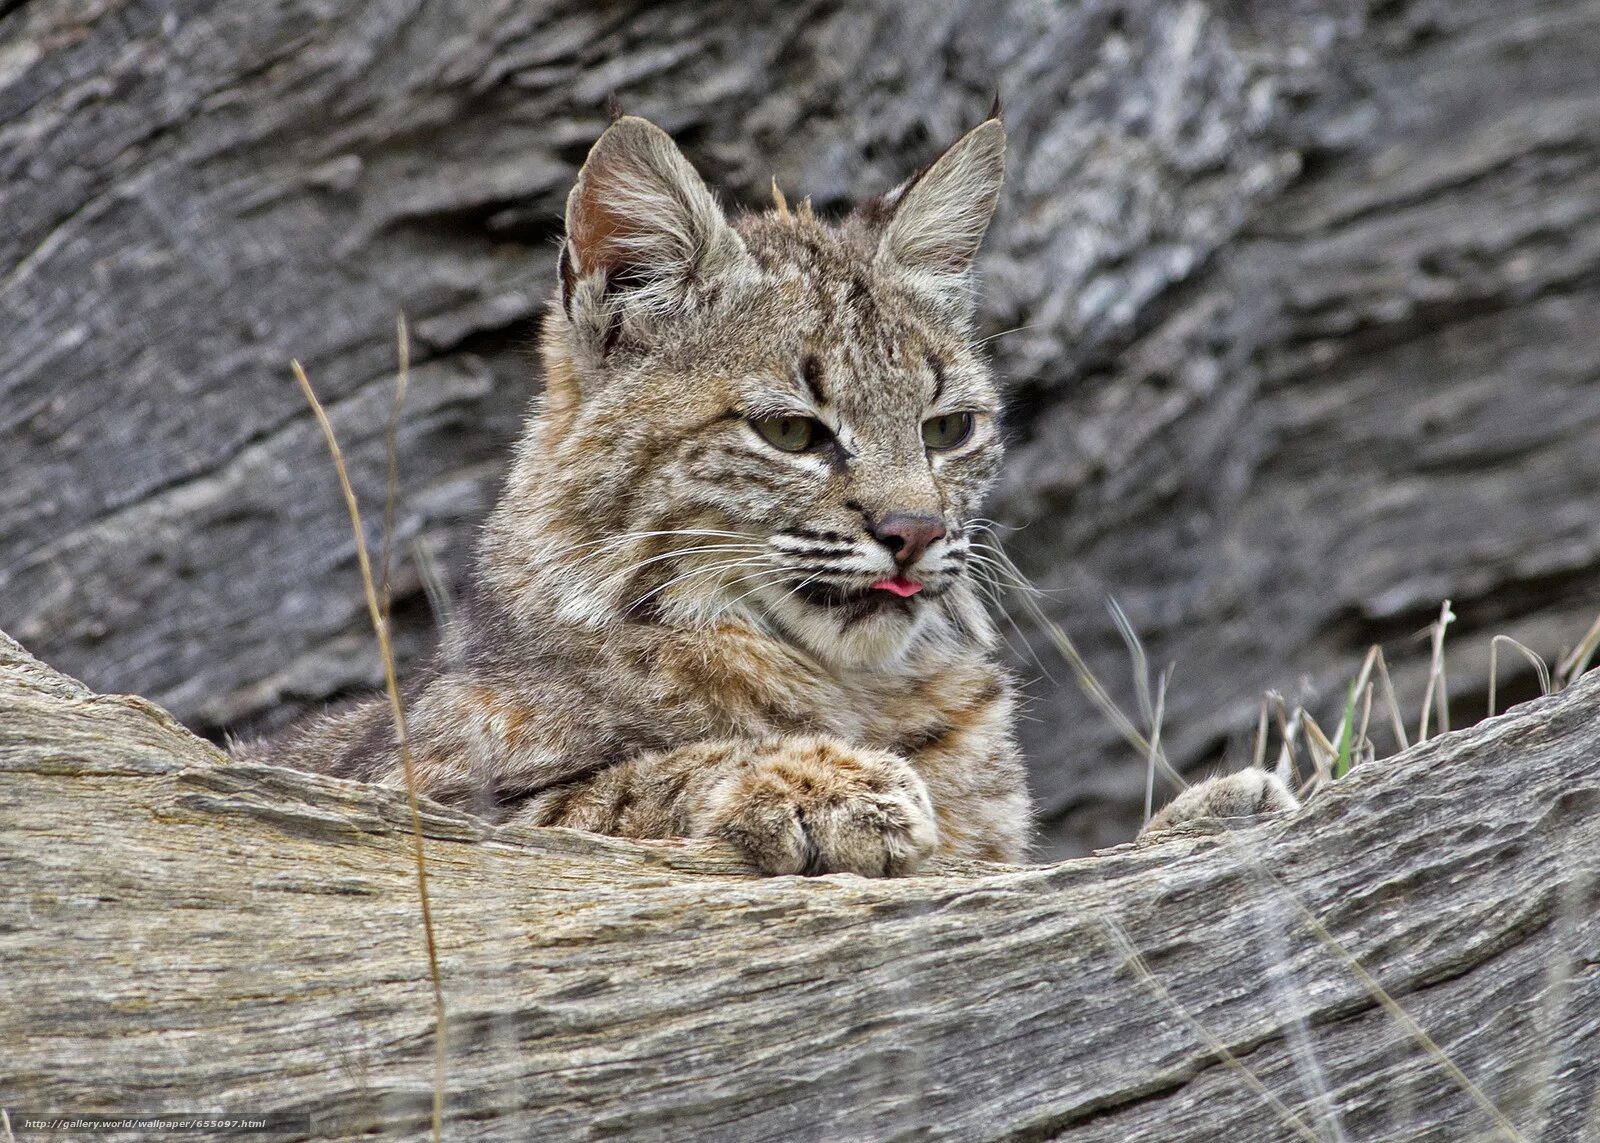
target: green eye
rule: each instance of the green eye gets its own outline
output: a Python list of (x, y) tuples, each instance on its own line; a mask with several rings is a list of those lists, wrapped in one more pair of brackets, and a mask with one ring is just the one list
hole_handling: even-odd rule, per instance
[(931, 418), (922, 424), (922, 434), (925, 445), (930, 449), (947, 450), (958, 446), (966, 441), (971, 435), (974, 424), (974, 415), (969, 412), (959, 412)]
[(821, 441), (827, 431), (816, 419), (798, 416), (776, 416), (751, 419), (751, 423), (766, 441), (782, 451), (796, 453), (805, 451)]

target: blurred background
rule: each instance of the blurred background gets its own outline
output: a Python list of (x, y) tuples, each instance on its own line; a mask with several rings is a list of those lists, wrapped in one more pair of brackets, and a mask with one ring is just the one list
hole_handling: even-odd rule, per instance
[[(894, 184), (979, 120), (999, 88), (1012, 143), (1008, 188), (981, 260), (983, 335), (1010, 393), (1008, 473), (990, 508), (1016, 561), (1114, 696), (1136, 710), (1133, 661), (1105, 603), (1119, 600), (1155, 671), (1172, 664), (1162, 736), (1172, 762), (1193, 775), (1246, 761), (1263, 691), (1274, 688), (1334, 727), (1369, 644), (1382, 643), (1411, 722), (1428, 675), (1427, 625), (1453, 600), (1445, 663), (1453, 724), (1483, 716), (1492, 636), (1509, 634), (1551, 660), (1581, 639), (1600, 606), (1600, 11), (1596, 0), (1289, 0), (682, 3), (284, 0), (246, 5), (167, 0), (0, 0), (0, 628), (97, 689), (145, 693), (208, 737), (270, 729), (380, 681), (343, 506), (325, 449), (287, 367), (298, 356), (331, 409), (377, 542), (398, 313), (411, 321), (414, 369), (399, 432), (396, 611), (404, 664), (427, 655), (539, 378), (532, 354), (566, 192), (612, 98), (665, 126), (731, 204), (764, 204), (771, 180), (829, 213)], [(1051, 640), (1019, 609), (1010, 654), (1030, 697), (1023, 732), (1049, 858), (1130, 839), (1140, 821), (1146, 761), (1083, 696)], [(1534, 668), (1502, 652), (1500, 705), (1538, 693)]]

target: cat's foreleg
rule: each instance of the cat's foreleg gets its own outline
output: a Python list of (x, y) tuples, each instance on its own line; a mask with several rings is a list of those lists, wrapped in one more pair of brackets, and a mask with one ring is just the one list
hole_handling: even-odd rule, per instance
[(1252, 766), (1236, 773), (1210, 778), (1186, 789), (1154, 816), (1141, 832), (1142, 837), (1205, 819), (1247, 818), (1280, 811), (1299, 809), (1300, 802), (1291, 789), (1284, 774)]
[(527, 803), (514, 820), (638, 838), (685, 836), (720, 838), (734, 846), (753, 864), (768, 874), (855, 873), (866, 876), (895, 876), (913, 872), (938, 843), (938, 830), (926, 784), (905, 759), (887, 752), (857, 747), (829, 737), (782, 736), (762, 739), (705, 741), (669, 751), (641, 755), (588, 777), (541, 792)]

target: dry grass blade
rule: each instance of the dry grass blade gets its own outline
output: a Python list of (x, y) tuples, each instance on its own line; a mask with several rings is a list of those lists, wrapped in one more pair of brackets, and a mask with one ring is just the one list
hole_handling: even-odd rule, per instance
[(398, 363), (395, 392), (386, 429), (386, 492), (381, 543), (379, 586), (382, 612), (387, 621), (391, 612), (391, 566), (392, 542), (395, 530), (399, 480), (398, 463), (398, 426), (408, 387), (410, 351), (407, 325), (403, 314), (397, 318), (396, 329)]
[[(1297, 707), (1291, 719), (1288, 713), (1287, 704), (1281, 693), (1271, 689), (1267, 694), (1267, 699), (1271, 703), (1279, 729), (1281, 746), (1279, 766), (1283, 765), (1286, 758), (1291, 772), (1298, 770), (1298, 760), (1294, 743), (1299, 736), (1302, 711)], [(1312, 782), (1320, 781), (1320, 775), (1313, 775)], [(1315, 757), (1312, 765), (1315, 769)]]
[(1307, 1013), (1312, 1005), (1305, 990), (1299, 986), (1281, 900), (1258, 893), (1249, 904), (1255, 916), (1260, 937), (1263, 980), (1275, 1011), (1280, 1014), (1281, 1028), (1302, 1088), (1308, 1100), (1302, 1111), (1320, 1138), (1330, 1143), (1350, 1143), (1341, 1122), (1337, 1096), (1318, 1057), (1315, 1039)]
[(445, 1045), (445, 1006), (429, 897), (421, 821), (413, 762), (409, 747), (388, 625), (380, 600), (365, 540), (359, 506), (333, 427), (299, 360), (291, 362), (292, 371), (319, 424), (334, 463), (351, 522), (362, 581), (370, 618), (377, 636), (396, 735), (402, 762), (413, 830), (415, 860), (423, 930), (433, 992), (436, 1021), (432, 1137), (438, 1143), (442, 1135)]
[(1443, 1050), (1440, 1046), (1321, 922), (1291, 889), (1287, 887), (1235, 833), (1225, 832), (1218, 836), (1250, 870), (1263, 879), (1291, 904), (1315, 937), (1337, 955), (1372, 998), (1384, 1008), (1495, 1124), (1502, 1135), (1513, 1143), (1527, 1143), (1526, 1139), (1509, 1119)]
[(1372, 683), (1368, 681), (1362, 689), (1362, 710), (1360, 723), (1354, 739), (1353, 751), (1375, 756), (1376, 751), (1369, 737), (1370, 725), (1374, 688)]
[(1494, 717), (1497, 712), (1498, 646), (1503, 642), (1511, 646), (1521, 653), (1534, 668), (1540, 682), (1541, 694), (1546, 695), (1553, 693), (1553, 682), (1550, 670), (1542, 657), (1515, 638), (1504, 634), (1494, 636), (1491, 641), (1490, 651), (1487, 717)]
[(1450, 730), (1447, 690), (1443, 649), (1446, 627), (1456, 619), (1451, 609), (1451, 600), (1446, 600), (1442, 603), (1438, 619), (1429, 627), (1431, 646), (1430, 668), (1420, 716), (1418, 742), (1428, 740), (1430, 715), (1437, 706), (1438, 713), (1438, 731), (1443, 734)]
[(1132, 664), (1132, 674), (1138, 705), (1146, 724), (1149, 747), (1146, 753), (1147, 768), (1144, 813), (1144, 822), (1147, 826), (1153, 814), (1154, 779), (1157, 768), (1166, 762), (1161, 745), (1161, 725), (1164, 719), (1166, 689), (1173, 669), (1168, 666), (1158, 679), (1157, 696), (1152, 698), (1148, 657), (1129, 617), (1115, 598), (1107, 596), (1106, 605), (1114, 623), (1128, 650)]
[[(1539, 1007), (1538, 1021), (1546, 1045), (1553, 1043), (1553, 1033), (1560, 1027), (1562, 1014), (1573, 1001), (1573, 979), (1587, 959), (1582, 927), (1587, 911), (1585, 903), (1592, 898), (1594, 871), (1580, 868), (1560, 886), (1561, 907), (1557, 910), (1553, 926), (1555, 950), (1547, 974), (1547, 983)], [(1538, 1139), (1556, 1138), (1550, 1107), (1554, 1076), (1561, 1063), (1558, 1053), (1547, 1051), (1542, 1053), (1529, 1052), (1526, 1065), (1529, 1077), (1526, 1088), (1539, 1094), (1527, 1120), (1531, 1130), (1534, 1124), (1542, 1125)]]
[(1286, 752), (1280, 751), (1280, 756), (1272, 771), (1274, 775), (1287, 787), (1293, 788), (1297, 775), (1291, 760)]
[(1372, 673), (1381, 655), (1381, 649), (1379, 645), (1375, 644), (1369, 648), (1354, 684), (1354, 690), (1358, 692), (1369, 685)]
[(1381, 649), (1375, 645), (1372, 650), (1376, 652), (1375, 661), (1391, 720), (1391, 725), (1399, 751), (1409, 749), (1410, 743), (1404, 727), (1404, 721), (1399, 702), (1386, 665), (1386, 659)]
[(1132, 664), (1132, 675), (1139, 707), (1148, 727), (1153, 720), (1154, 710), (1149, 675), (1149, 662), (1141, 641), (1125, 611), (1114, 597), (1106, 596), (1106, 607), (1129, 653)]
[(1264, 768), (1266, 755), (1269, 726), (1269, 700), (1267, 696), (1263, 695), (1260, 708), (1254, 743), (1252, 758), (1252, 766), (1257, 769)]
[(1159, 676), (1152, 720), (1151, 748), (1147, 761), (1147, 765), (1144, 810), (1144, 825), (1148, 825), (1153, 815), (1154, 780), (1157, 767), (1157, 760), (1161, 755), (1161, 733), (1165, 710), (1166, 694), (1171, 675), (1170, 667)]
[(1213, 1033), (1177, 1001), (1151, 970), (1125, 930), (1116, 921), (1104, 916), (1096, 916), (1097, 920), (1140, 980), (1147, 985), (1168, 1008), (1177, 1013), (1213, 1054), (1227, 1066), (1238, 1074), (1257, 1096), (1267, 1103), (1300, 1138), (1321, 1143), (1316, 1133), (1264, 1085), (1256, 1075)]
[[(1340, 759), (1340, 766), (1346, 771), (1352, 762), (1360, 757), (1364, 748), (1370, 745), (1368, 738), (1373, 687), (1370, 679), (1382, 650), (1375, 644), (1370, 647), (1350, 692), (1350, 701), (1347, 711), (1348, 727), (1342, 727), (1346, 735), (1340, 743), (1344, 749)], [(1361, 702), (1361, 715), (1358, 727), (1353, 718), (1355, 703)], [(1343, 777), (1344, 773), (1336, 769), (1335, 778)]]
[(1600, 647), (1600, 616), (1598, 616), (1572, 653), (1559, 664), (1558, 673), (1564, 685), (1586, 671), (1591, 660)]
[(1334, 764), (1340, 753), (1339, 747), (1329, 739), (1312, 716), (1302, 710), (1297, 712), (1305, 732), (1308, 746), (1312, 755), (1313, 763), (1319, 781), (1323, 783), (1331, 782), (1334, 777)]
[(1524, 1137), (1511, 1121), (1459, 1067), (1400, 1004), (1372, 977), (1355, 957), (1326, 930), (1317, 918), (1296, 899), (1303, 916), (1321, 940), (1335, 950), (1372, 997), (1380, 1003), (1495, 1123), (1502, 1133), (1514, 1143), (1526, 1143)]
[(1032, 585), (1003, 551), (996, 544), (992, 549), (993, 556), (1017, 588), (1016, 598), (1020, 599), (1030, 619), (1035, 622), (1073, 669), (1076, 681), (1083, 692), (1125, 739), (1145, 758), (1155, 757), (1157, 766), (1178, 790), (1187, 789), (1188, 783), (1121, 709), (1094, 673), (1067, 633), (1044, 611), (1035, 597), (1035, 592), (1022, 589)]

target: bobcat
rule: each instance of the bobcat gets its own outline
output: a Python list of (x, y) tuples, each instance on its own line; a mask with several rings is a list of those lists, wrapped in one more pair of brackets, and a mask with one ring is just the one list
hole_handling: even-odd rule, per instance
[[(1027, 850), (1031, 810), (1013, 732), (1014, 683), (992, 654), (996, 638), (974, 579), (974, 515), (1000, 464), (999, 393), (974, 341), (970, 267), (995, 207), (1004, 171), (1005, 134), (998, 116), (985, 120), (909, 181), (832, 224), (774, 194), (773, 210), (729, 218), (666, 133), (642, 118), (617, 117), (591, 149), (567, 204), (558, 286), (541, 333), (545, 384), (483, 537), (462, 613), (431, 667), (408, 687), (409, 744), (421, 793), (502, 818), (636, 837), (701, 836), (727, 840), (765, 873), (906, 875), (932, 854), (1017, 862)], [(386, 704), (372, 702), (312, 721), (278, 745), (246, 752), (336, 775), (398, 786), (403, 771)]]

